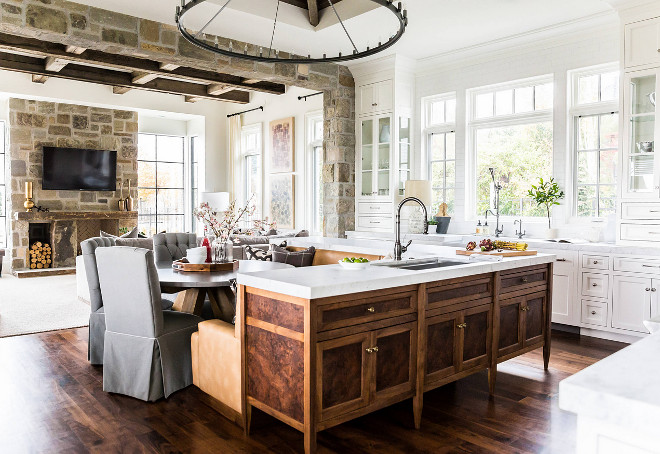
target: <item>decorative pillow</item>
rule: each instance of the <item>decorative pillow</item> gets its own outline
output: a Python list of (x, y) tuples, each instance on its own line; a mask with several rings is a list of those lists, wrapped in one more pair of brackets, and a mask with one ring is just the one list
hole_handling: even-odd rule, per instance
[(296, 234), (295, 233), (295, 237), (309, 237), (309, 231), (307, 230), (302, 230)]
[(289, 251), (286, 249), (275, 245), (271, 245), (271, 250), (273, 261), (292, 265), (296, 267), (304, 267), (311, 266), (313, 262), (315, 253), (315, 247), (311, 246), (304, 250), (293, 252)]
[(117, 246), (122, 246), (142, 248), (144, 249), (153, 250), (153, 238), (117, 238), (115, 244)]
[(103, 231), (100, 231), (100, 237), (113, 238), (138, 238), (138, 228), (136, 227), (130, 231), (120, 236), (116, 236)]
[(272, 261), (272, 256), (271, 251), (266, 251), (262, 249), (258, 248), (254, 248), (249, 245), (245, 246), (245, 253), (248, 260)]
[(239, 235), (233, 235), (229, 237), (234, 244), (235, 245), (245, 245), (264, 244), (268, 244), (269, 242), (268, 238), (261, 236)]

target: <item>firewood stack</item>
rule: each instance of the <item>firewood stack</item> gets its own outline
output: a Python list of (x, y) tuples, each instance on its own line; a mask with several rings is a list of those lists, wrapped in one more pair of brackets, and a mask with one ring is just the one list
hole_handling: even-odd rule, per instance
[(30, 261), (30, 269), (43, 269), (51, 267), (52, 259), (52, 251), (51, 247), (48, 243), (36, 242), (32, 244), (32, 245), (29, 251)]

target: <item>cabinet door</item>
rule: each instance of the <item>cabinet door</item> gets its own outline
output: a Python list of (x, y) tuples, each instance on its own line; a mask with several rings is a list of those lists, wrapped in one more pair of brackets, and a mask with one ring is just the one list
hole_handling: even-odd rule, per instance
[(660, 63), (660, 54), (658, 51), (660, 48), (660, 19), (656, 19), (648, 20), (625, 25), (625, 67), (627, 68), (649, 64), (656, 64)]
[(565, 274), (553, 274), (553, 281), (552, 306), (552, 322), (572, 325), (576, 324), (574, 307), (575, 289), (575, 284), (574, 273), (569, 273)]
[(374, 333), (374, 344), (377, 350), (370, 354), (375, 362), (375, 366), (373, 372), (372, 387), (371, 391), (374, 398), (372, 402), (412, 391), (415, 386), (417, 355), (417, 321), (406, 324), (387, 328)]
[(519, 350), (523, 348), (522, 323), (522, 313), (521, 309), (525, 301), (523, 297), (518, 297), (500, 301), (499, 316), (498, 356), (501, 357)]
[(391, 178), (390, 180), (391, 160), (391, 120), (390, 116), (385, 116), (377, 118), (377, 135), (375, 139), (377, 146), (377, 153), (374, 157), (374, 166), (377, 170), (376, 193), (379, 196), (390, 196)]
[(426, 356), (425, 382), (430, 383), (455, 374), (459, 369), (459, 340), (457, 330), (457, 326), (460, 322), (460, 312), (454, 312), (428, 318), (426, 321), (426, 336), (427, 341)]
[(391, 80), (388, 80), (375, 84), (376, 96), (376, 106), (374, 106), (374, 110), (379, 112), (388, 111), (392, 110), (393, 106), (393, 84)]
[(372, 347), (372, 335), (368, 332), (327, 341), (317, 344), (317, 388), (320, 419), (325, 420), (341, 414), (361, 408), (367, 405), (369, 401), (369, 384), (371, 380), (369, 362), (372, 358), (367, 349)]
[(359, 194), (362, 196), (372, 196), (374, 193), (374, 168), (373, 164), (374, 160), (374, 119), (366, 119), (361, 121), (360, 130), (360, 135), (361, 139), (360, 144), (360, 151), (361, 155), (360, 164), (361, 174)]
[(491, 342), (492, 331), (491, 327), (492, 313), (490, 305), (486, 305), (464, 310), (462, 317), (462, 322), (459, 323), (460, 329), (460, 370), (464, 370), (479, 366), (487, 366), (489, 363), (489, 359), (492, 341)]
[(651, 312), (650, 316), (653, 318), (654, 317), (660, 316), (660, 299), (657, 294), (660, 293), (660, 279), (652, 279), (651, 296)]
[(546, 323), (545, 313), (547, 305), (546, 302), (547, 296), (545, 292), (525, 296), (525, 306), (521, 308), (524, 313), (523, 318), (524, 331), (523, 336), (523, 344), (525, 347), (542, 341), (544, 336)]
[(368, 84), (360, 87), (360, 114), (368, 114), (376, 110), (377, 104), (376, 95), (377, 97), (376, 86), (378, 84)]
[(651, 308), (651, 295), (652, 281), (648, 278), (620, 276), (614, 276), (613, 283), (612, 320), (611, 327), (616, 328), (647, 333), (648, 331), (643, 324), (643, 320), (650, 318)]

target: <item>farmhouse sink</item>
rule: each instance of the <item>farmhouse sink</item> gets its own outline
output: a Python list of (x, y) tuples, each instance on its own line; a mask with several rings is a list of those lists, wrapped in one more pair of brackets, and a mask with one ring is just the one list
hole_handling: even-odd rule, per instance
[(379, 266), (384, 266), (401, 269), (410, 270), (422, 270), (454, 266), (467, 265), (468, 261), (463, 261), (438, 258), (434, 258), (430, 259), (420, 259), (396, 261), (379, 264)]

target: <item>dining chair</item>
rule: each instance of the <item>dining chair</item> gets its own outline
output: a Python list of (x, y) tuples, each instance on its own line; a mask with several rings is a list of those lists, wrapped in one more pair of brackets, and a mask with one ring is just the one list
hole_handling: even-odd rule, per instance
[(197, 331), (197, 324), (203, 320), (193, 314), (171, 311), (162, 311), (160, 286), (152, 250), (120, 246), (111, 248), (99, 248), (96, 252), (101, 293), (104, 301), (106, 324), (104, 351), (103, 391), (131, 396), (146, 401), (156, 401), (192, 384), (191, 335)]
[(160, 233), (153, 236), (153, 243), (155, 258), (156, 262), (170, 262), (181, 259), (187, 255), (187, 250), (197, 246), (197, 236), (193, 233)]
[[(106, 328), (104, 307), (102, 295), (100, 289), (98, 267), (95, 253), (98, 248), (114, 247), (116, 244), (116, 238), (100, 237), (94, 237), (80, 243), (87, 282), (89, 287), (90, 303), (91, 309), (89, 323), (88, 352), (88, 360), (93, 365), (103, 365), (103, 359), (104, 339)], [(171, 309), (173, 303), (173, 299), (163, 298), (161, 304), (163, 310)]]

